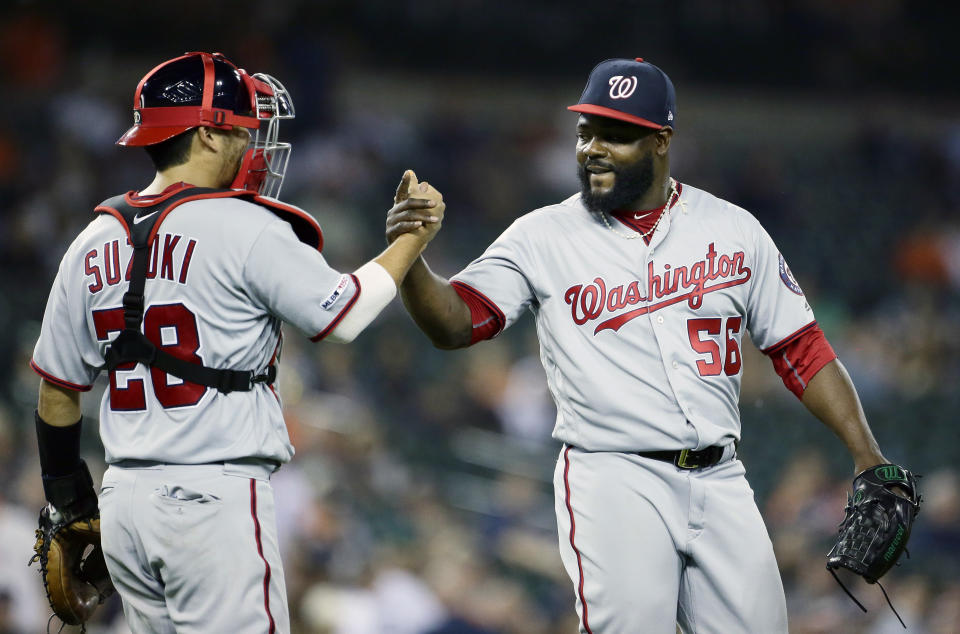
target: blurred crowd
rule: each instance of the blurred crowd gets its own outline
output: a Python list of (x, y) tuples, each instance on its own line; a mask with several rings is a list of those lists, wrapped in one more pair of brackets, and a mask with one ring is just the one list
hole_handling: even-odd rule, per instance
[[(946, 634), (960, 631), (960, 472), (955, 465), (960, 355), (960, 119), (953, 94), (936, 95), (922, 72), (923, 99), (864, 70), (864, 95), (827, 77), (827, 93), (791, 81), (776, 82), (766, 59), (752, 80), (720, 68), (700, 43), (685, 55), (664, 33), (703, 34), (733, 21), (715, 2), (680, 2), (642, 51), (621, 47), (598, 57), (586, 47), (562, 70), (509, 65), (510, 47), (484, 47), (491, 57), (470, 69), (427, 62), (423, 41), (404, 50), (390, 20), (420, 26), (476, 18), (475, 28), (494, 27), (483, 2), (452, 2), (443, 15), (398, 9), (407, 3), (321, 3), (329, 12), (290, 1), (270, 3), (280, 14), (257, 31), (234, 16), (209, 41), (196, 32), (147, 45), (118, 28), (115, 43), (79, 34), (82, 19), (71, 2), (61, 16), (49, 16), (29, 2), (0, 19), (0, 70), (6, 86), (0, 108), (0, 466), (0, 634), (44, 632), (48, 614), (36, 568), (27, 568), (42, 493), (32, 419), (39, 379), (27, 366), (59, 258), (103, 198), (148, 184), (152, 173), (145, 154), (112, 145), (130, 123), (130, 100), (138, 79), (156, 63), (186, 50), (217, 49), (249, 70), (271, 72), (284, 82), (294, 96), (299, 118), (280, 132), (294, 143), (293, 156), (281, 197), (314, 213), (325, 231), (327, 260), (344, 271), (357, 267), (384, 247), (383, 218), (403, 169), (411, 168), (442, 191), (448, 206), (444, 228), (426, 253), (433, 269), (450, 276), (475, 257), (518, 215), (576, 192), (573, 116), (563, 108), (576, 100), (591, 66), (603, 57), (642, 54), (664, 67), (677, 83), (679, 116), (672, 152), (676, 178), (738, 204), (757, 215), (789, 261), (830, 341), (851, 373), (885, 455), (921, 474), (924, 503), (905, 559), (883, 584), (912, 633)], [(314, 344), (287, 327), (279, 383), (296, 457), (273, 477), (293, 629), (298, 634), (548, 634), (577, 631), (572, 586), (559, 561), (550, 477), (560, 446), (549, 438), (555, 412), (540, 365), (532, 319), (525, 319), (493, 341), (458, 353), (433, 350), (396, 301), (353, 345)], [(844, 580), (869, 611), (863, 615), (824, 570), (824, 557), (841, 518), (853, 467), (841, 444), (786, 391), (762, 354), (745, 346), (741, 456), (773, 539), (784, 579), (793, 634), (884, 633), (902, 630), (876, 586)], [(901, 59), (858, 38), (852, 60), (840, 46), (808, 54), (801, 63), (820, 69), (841, 58), (847, 73), (885, 61), (892, 68), (929, 59), (909, 20)], [(852, 3), (782, 2), (810, 35), (844, 37), (853, 27)], [(105, 466), (95, 427), (102, 378), (84, 402), (84, 456), (99, 476)], [(871, 28), (891, 34), (910, 3), (872, 3)], [(126, 634), (115, 598), (101, 608), (89, 632)], [(747, 34), (782, 26), (779, 14), (761, 12), (737, 27)], [(557, 37), (530, 55), (554, 54), (568, 32), (530, 8), (540, 30), (555, 27)], [(326, 37), (311, 39), (302, 8)], [(570, 14), (561, 2), (553, 20)]]

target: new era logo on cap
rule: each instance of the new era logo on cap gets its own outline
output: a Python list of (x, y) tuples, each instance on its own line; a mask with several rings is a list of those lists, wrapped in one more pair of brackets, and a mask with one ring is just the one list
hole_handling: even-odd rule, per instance
[(674, 126), (676, 109), (674, 87), (667, 75), (659, 68), (640, 58), (634, 59), (611, 59), (603, 61), (593, 69), (578, 104), (567, 107), (572, 111), (614, 118), (643, 126), (657, 129), (667, 126)]

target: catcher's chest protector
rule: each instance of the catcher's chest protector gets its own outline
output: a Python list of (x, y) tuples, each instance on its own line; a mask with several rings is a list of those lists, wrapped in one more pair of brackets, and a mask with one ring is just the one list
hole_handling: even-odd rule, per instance
[(159, 348), (140, 331), (144, 310), (144, 290), (151, 246), (162, 222), (173, 209), (186, 202), (214, 198), (242, 198), (266, 208), (291, 224), (298, 238), (307, 245), (321, 250), (323, 241), (319, 225), (302, 211), (248, 191), (189, 187), (174, 193), (151, 205), (131, 205), (127, 195), (116, 196), (98, 205), (95, 212), (113, 215), (124, 227), (134, 251), (130, 269), (130, 284), (123, 297), (124, 329), (107, 349), (104, 357), (107, 369), (112, 371), (124, 363), (135, 362), (154, 367), (186, 381), (215, 388), (224, 393), (251, 390), (256, 383), (274, 383), (276, 376), (276, 365), (270, 365), (265, 372), (255, 375), (253, 371), (212, 368), (178, 358)]

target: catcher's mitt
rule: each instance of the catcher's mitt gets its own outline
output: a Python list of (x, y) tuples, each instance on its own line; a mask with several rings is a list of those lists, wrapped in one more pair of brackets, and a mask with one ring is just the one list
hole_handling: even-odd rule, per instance
[[(845, 517), (840, 526), (838, 539), (827, 555), (827, 568), (836, 578), (835, 569), (846, 568), (861, 576), (869, 583), (875, 583), (894, 565), (905, 550), (921, 499), (917, 489), (916, 477), (909, 471), (895, 464), (881, 464), (870, 468), (857, 475), (853, 481), (853, 495), (848, 494)], [(850, 595), (864, 611), (863, 606)]]
[[(69, 625), (83, 625), (92, 615), (97, 606), (113, 593), (114, 589), (108, 573), (101, 546), (99, 515), (87, 466), (83, 464), (76, 473), (60, 479), (62, 483), (72, 479), (71, 486), (64, 488), (76, 494), (60, 498), (70, 501), (61, 512), (51, 504), (41, 509), (33, 555), (28, 564), (40, 561), (40, 571), (49, 602), (56, 616)], [(49, 488), (51, 478), (45, 478), (45, 487)]]

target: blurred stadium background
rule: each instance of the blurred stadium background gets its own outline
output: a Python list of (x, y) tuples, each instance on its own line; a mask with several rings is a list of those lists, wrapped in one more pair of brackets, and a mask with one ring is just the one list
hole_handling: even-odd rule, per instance
[[(383, 248), (383, 218), (403, 169), (411, 167), (445, 193), (449, 215), (427, 254), (433, 268), (449, 276), (471, 260), (517, 216), (575, 192), (573, 104), (594, 64), (605, 58), (643, 56), (667, 70), (678, 89), (673, 175), (745, 207), (760, 218), (790, 263), (828, 336), (852, 375), (886, 456), (923, 474), (924, 505), (904, 565), (890, 574), (887, 589), (912, 632), (960, 632), (960, 473), (956, 465), (960, 326), (960, 81), (954, 36), (959, 21), (940, 4), (899, 0), (828, 0), (627, 2), (407, 0), (136, 3), (12, 1), (0, 17), (0, 458), (0, 633), (42, 632), (48, 615), (36, 570), (26, 568), (42, 497), (32, 420), (38, 379), (28, 367), (47, 293), (62, 253), (102, 199), (148, 183), (152, 174), (146, 154), (112, 145), (129, 124), (132, 93), (139, 78), (157, 63), (188, 50), (220, 50), (244, 68), (277, 75), (294, 95), (298, 118), (281, 131), (295, 146), (283, 198), (314, 213), (325, 230), (328, 261), (351, 270)], [(457, 353), (433, 350), (397, 302), (352, 346), (314, 345), (288, 327), (279, 381), (297, 457), (274, 477), (292, 620), (295, 633), (367, 634), (472, 633), (541, 634), (576, 631), (573, 595), (558, 558), (550, 478), (559, 447), (549, 436), (555, 410), (545, 388), (532, 319), (525, 319), (493, 342)], [(839, 523), (852, 466), (843, 446), (785, 390), (762, 354), (747, 351), (742, 398), (742, 457), (778, 552), (794, 633), (879, 633), (901, 631), (876, 586), (853, 585), (870, 612), (862, 615), (824, 571), (824, 555)], [(104, 467), (95, 424), (101, 385), (86, 397), (85, 457), (98, 474)], [(89, 632), (125, 633), (117, 600), (104, 607)]]

